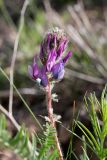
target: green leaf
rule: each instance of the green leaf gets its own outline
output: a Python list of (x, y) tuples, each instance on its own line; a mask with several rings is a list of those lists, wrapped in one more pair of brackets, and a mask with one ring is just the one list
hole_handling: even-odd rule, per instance
[(77, 124), (78, 126), (84, 134), (88, 140), (89, 142), (92, 146), (95, 151), (95, 147), (97, 151), (99, 150), (99, 146), (96, 140), (92, 134), (89, 130), (89, 129), (84, 126), (81, 122), (77, 121)]

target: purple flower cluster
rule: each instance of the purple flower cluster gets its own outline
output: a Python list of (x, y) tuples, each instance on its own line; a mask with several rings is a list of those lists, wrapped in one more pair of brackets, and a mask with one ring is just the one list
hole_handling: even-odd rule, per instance
[[(41, 86), (46, 87), (47, 87), (49, 79), (51, 81), (56, 81), (61, 80), (64, 76), (64, 66), (67, 60), (68, 60), (72, 53), (71, 51), (68, 52), (64, 58), (63, 55), (63, 54), (66, 48), (67, 48), (68, 40), (65, 34), (62, 29), (55, 28), (47, 33), (41, 45), (39, 57), (38, 59), (37, 55), (34, 59), (32, 66), (30, 66), (28, 67), (28, 71), (32, 79), (33, 79), (39, 82)], [(38, 61), (40, 60), (41, 62), (41, 66), (38, 65)]]

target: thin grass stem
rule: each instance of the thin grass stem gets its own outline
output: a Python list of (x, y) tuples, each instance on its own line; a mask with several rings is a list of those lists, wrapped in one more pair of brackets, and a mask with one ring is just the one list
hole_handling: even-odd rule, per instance
[(13, 89), (14, 75), (14, 71), (16, 59), (17, 53), (19, 42), (20, 37), (24, 24), (24, 18), (25, 12), (30, 1), (31, 0), (25, 0), (25, 1), (22, 8), (21, 13), (20, 22), (19, 26), (19, 30), (17, 34), (15, 42), (14, 47), (12, 58), (10, 69), (10, 89), (9, 104), (9, 112), (12, 116), (13, 112), (12, 114), (13, 110), (12, 112), (13, 100)]

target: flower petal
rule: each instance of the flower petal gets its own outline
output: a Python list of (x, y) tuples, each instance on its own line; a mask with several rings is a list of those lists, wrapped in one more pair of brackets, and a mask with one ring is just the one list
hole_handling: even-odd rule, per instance
[(64, 65), (70, 57), (71, 57), (72, 53), (70, 50), (65, 57), (64, 56), (63, 60)]
[(33, 76), (34, 78), (38, 78), (39, 73), (39, 69), (37, 64), (35, 64), (37, 63), (33, 64)]
[(43, 67), (41, 70), (40, 78), (41, 80), (40, 84), (44, 87), (46, 87), (48, 84), (48, 78), (46, 72), (46, 68)]
[(62, 61), (61, 59), (61, 61), (53, 66), (52, 71), (51, 71), (54, 79), (59, 80), (63, 79), (64, 75), (64, 71), (65, 73), (64, 68), (64, 63)]
[(57, 56), (55, 49), (52, 49), (50, 53), (49, 54), (49, 55), (46, 66), (47, 66), (47, 71), (51, 71), (51, 70), (55, 63)]
[(58, 49), (57, 52), (57, 56), (60, 57), (64, 51), (67, 45), (68, 41), (67, 40), (63, 40), (60, 44)]

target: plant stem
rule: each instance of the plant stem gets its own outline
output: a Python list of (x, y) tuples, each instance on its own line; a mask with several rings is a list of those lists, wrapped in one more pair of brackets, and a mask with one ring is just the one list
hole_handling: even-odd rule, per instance
[(52, 126), (55, 130), (56, 131), (54, 137), (55, 135), (55, 140), (57, 149), (59, 154), (59, 160), (63, 160), (63, 156), (60, 145), (57, 134), (55, 122), (53, 114), (52, 100), (51, 95), (51, 86), (49, 81), (48, 83), (48, 90), (46, 91), (47, 101), (47, 105), (48, 115), (50, 122)]
[(0, 111), (5, 114), (5, 115), (12, 123), (18, 131), (19, 131), (21, 127), (20, 126), (11, 114), (0, 104)]

